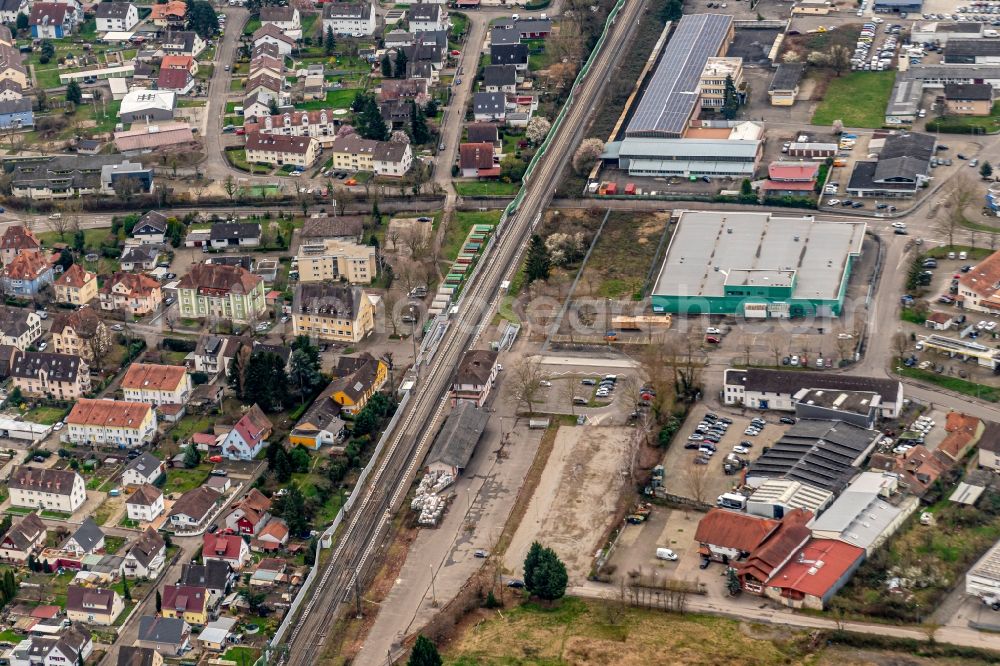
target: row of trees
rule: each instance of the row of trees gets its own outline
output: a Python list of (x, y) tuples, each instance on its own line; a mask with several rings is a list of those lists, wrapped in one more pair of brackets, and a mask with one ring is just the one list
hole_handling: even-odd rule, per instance
[(277, 412), (298, 402), (303, 403), (312, 398), (326, 383), (328, 379), (321, 373), (319, 351), (310, 342), (307, 336), (299, 336), (291, 344), (292, 351), (289, 370), (286, 374), (284, 358), (270, 351), (252, 352), (250, 348), (244, 346), (232, 360), (228, 373), (228, 383), (242, 403), (249, 405), (257, 404), (266, 412)]

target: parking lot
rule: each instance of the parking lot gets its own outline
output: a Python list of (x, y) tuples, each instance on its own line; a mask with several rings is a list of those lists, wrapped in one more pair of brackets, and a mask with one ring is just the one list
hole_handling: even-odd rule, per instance
[[(599, 424), (624, 423), (634, 408), (631, 402), (635, 392), (630, 386), (633, 380), (626, 374), (616, 373), (588, 372), (571, 370), (557, 373), (546, 373), (536, 396), (534, 411), (539, 413), (585, 415), (590, 424)], [(617, 376), (617, 381), (611, 384), (614, 388), (602, 392), (601, 381), (608, 374)]]

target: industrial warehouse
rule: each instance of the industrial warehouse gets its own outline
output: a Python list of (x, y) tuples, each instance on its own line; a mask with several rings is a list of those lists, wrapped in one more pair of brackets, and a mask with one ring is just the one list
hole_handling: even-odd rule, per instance
[(817, 220), (812, 216), (787, 216), (761, 212), (681, 211), (652, 295), (652, 305), (655, 312), (724, 315), (740, 315), (750, 318), (792, 318), (810, 315), (839, 317), (854, 262), (861, 256), (866, 226), (864, 222), (834, 222)]

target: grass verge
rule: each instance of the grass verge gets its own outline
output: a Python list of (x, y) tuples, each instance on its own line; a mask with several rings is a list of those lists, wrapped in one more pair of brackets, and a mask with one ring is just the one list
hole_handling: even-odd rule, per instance
[(902, 366), (897, 368), (897, 372), (903, 376), (915, 379), (966, 395), (991, 402), (1000, 402), (1000, 388), (980, 384), (952, 376), (940, 375), (933, 372)]

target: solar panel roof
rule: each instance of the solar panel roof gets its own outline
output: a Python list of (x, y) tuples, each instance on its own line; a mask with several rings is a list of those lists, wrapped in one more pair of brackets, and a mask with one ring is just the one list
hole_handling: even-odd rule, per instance
[(700, 76), (709, 57), (719, 55), (731, 29), (733, 18), (725, 15), (705, 14), (685, 15), (679, 22), (663, 53), (659, 63), (626, 129), (626, 136), (677, 136), (683, 132), (697, 100), (697, 92)]

